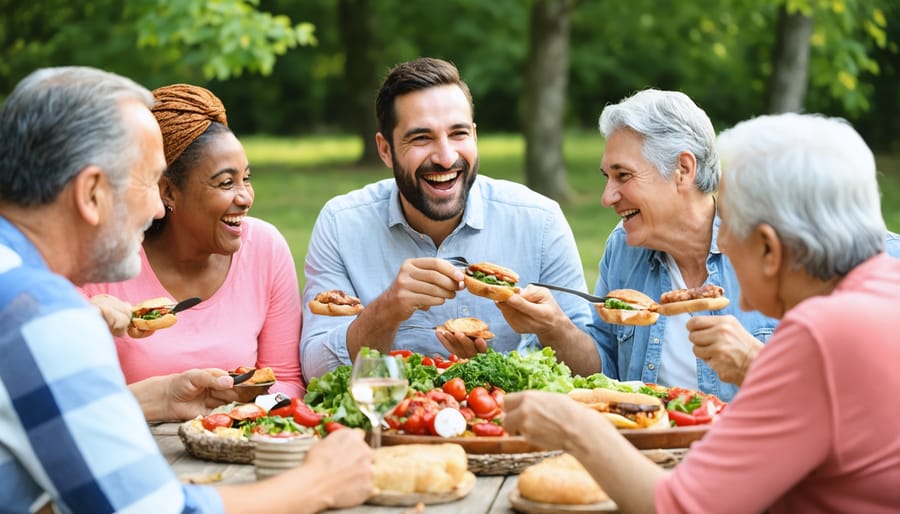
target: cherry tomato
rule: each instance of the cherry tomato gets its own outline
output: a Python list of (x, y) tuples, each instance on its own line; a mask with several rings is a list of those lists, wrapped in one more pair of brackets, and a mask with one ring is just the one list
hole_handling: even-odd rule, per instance
[(461, 359), (455, 354), (451, 353), (448, 357), (448, 360), (451, 362), (457, 362)]
[(680, 411), (672, 410), (667, 412), (670, 420), (675, 422), (676, 426), (689, 426), (697, 424), (697, 419), (692, 415)]
[(402, 424), (399, 418), (392, 416), (386, 416), (385, 421), (391, 429), (398, 430), (402, 429)]
[(423, 419), (423, 414), (416, 413), (408, 417), (406, 421), (403, 423), (402, 428), (407, 434), (424, 435), (427, 429)]
[(399, 349), (397, 350), (393, 350), (389, 352), (389, 355), (394, 356), (400, 356), (405, 359), (411, 356), (413, 353), (412, 351), (404, 349)]
[(489, 420), (499, 414), (500, 409), (497, 402), (484, 387), (478, 386), (470, 391), (467, 397), (468, 406), (473, 410), (478, 417)]
[(435, 366), (435, 361), (430, 357), (426, 356), (422, 358), (422, 365), (425, 366)]
[(204, 417), (201, 422), (203, 427), (207, 430), (212, 431), (219, 427), (231, 427), (233, 420), (227, 413), (215, 413)]
[(493, 423), (487, 422), (483, 422), (481, 423), (477, 423), (472, 427), (472, 431), (475, 435), (480, 436), (501, 436), (505, 435), (504, 428), (500, 426)]
[(435, 430), (434, 421), (436, 416), (436, 412), (432, 411), (426, 411), (422, 416), (422, 421), (425, 428), (426, 433), (430, 435), (437, 435), (437, 432)]
[(329, 421), (324, 424), (325, 431), (328, 433), (331, 433), (341, 429), (349, 428), (347, 426), (339, 422), (333, 421)]
[(502, 409), (504, 405), (505, 401), (505, 391), (495, 386), (490, 392), (491, 396), (497, 403), (499, 408)]
[(467, 394), (465, 382), (461, 377), (456, 377), (443, 384), (442, 389), (445, 393), (449, 394), (459, 402), (466, 400)]

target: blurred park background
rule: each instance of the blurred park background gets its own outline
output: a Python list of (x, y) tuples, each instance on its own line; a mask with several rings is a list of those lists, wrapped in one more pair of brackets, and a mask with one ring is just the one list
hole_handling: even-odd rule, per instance
[(456, 63), (474, 95), (482, 174), (521, 182), (560, 201), (576, 235), (589, 286), (593, 285), (606, 236), (616, 221), (614, 213), (599, 206), (604, 181), (597, 168), (604, 146), (595, 126), (602, 107), (646, 87), (683, 90), (708, 112), (718, 131), (760, 113), (791, 111), (816, 112), (848, 118), (876, 152), (888, 228), (900, 231), (900, 0), (627, 0), (185, 0), (44, 0), (37, 2), (0, 0), (0, 101), (34, 68), (55, 65), (92, 65), (123, 74), (151, 88), (175, 82), (201, 83), (224, 101), (230, 125), (244, 143), (251, 161), (257, 197), (252, 213), (277, 225), (289, 240), (300, 273), (311, 228), (319, 209), (329, 198), (392, 174), (375, 155), (373, 97), (389, 66), (419, 56), (441, 57)]

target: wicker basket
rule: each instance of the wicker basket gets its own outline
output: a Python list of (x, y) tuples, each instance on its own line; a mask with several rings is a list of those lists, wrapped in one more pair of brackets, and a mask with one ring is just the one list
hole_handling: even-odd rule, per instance
[(468, 470), (478, 475), (503, 475), (518, 474), (527, 467), (537, 463), (549, 457), (559, 455), (562, 451), (541, 451), (537, 452), (498, 454), (467, 454), (468, 460)]
[(179, 425), (178, 434), (188, 453), (198, 458), (214, 461), (247, 464), (252, 464), (254, 457), (254, 442), (244, 439), (220, 437), (198, 429), (192, 421), (188, 421)]

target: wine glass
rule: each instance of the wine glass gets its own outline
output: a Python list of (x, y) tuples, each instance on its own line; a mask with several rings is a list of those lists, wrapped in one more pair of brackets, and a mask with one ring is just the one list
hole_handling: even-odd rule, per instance
[(380, 448), (381, 436), (381, 426), (385, 416), (395, 408), (405, 397), (408, 387), (408, 382), (401, 362), (395, 356), (358, 356), (353, 365), (350, 392), (357, 405), (370, 421), (372, 426), (372, 448)]

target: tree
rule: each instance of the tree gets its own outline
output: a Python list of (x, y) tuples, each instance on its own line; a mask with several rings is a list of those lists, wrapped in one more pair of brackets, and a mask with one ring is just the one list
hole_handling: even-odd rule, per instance
[(375, 20), (368, 0), (339, 0), (339, 24), (342, 44), (346, 57), (344, 66), (347, 89), (347, 99), (344, 116), (349, 120), (349, 125), (363, 141), (363, 150), (358, 164), (377, 164), (381, 162), (375, 142), (375, 134), (378, 130), (374, 112), (374, 92), (378, 86), (378, 66), (373, 54), (374, 26)]
[(200, 66), (207, 79), (215, 77), (221, 80), (240, 75), (246, 70), (264, 75), (271, 73), (277, 56), (283, 55), (288, 49), (301, 45), (315, 45), (314, 28), (309, 22), (292, 26), (288, 16), (277, 16), (257, 10), (260, 0), (156, 0), (156, 2), (137, 2), (130, 5), (137, 15), (138, 47), (167, 49), (184, 57), (187, 62)]
[(808, 74), (810, 47), (810, 39), (813, 29), (813, 18), (799, 11), (790, 12), (786, 4), (779, 9), (776, 40), (773, 49), (773, 63), (768, 92), (768, 109), (769, 113), (800, 112), (804, 110), (806, 93), (808, 86)]
[(569, 56), (570, 14), (573, 4), (572, 0), (535, 0), (532, 7), (528, 57), (525, 66), (523, 121), (526, 147), (525, 172), (527, 185), (535, 190), (560, 201), (567, 200), (570, 194), (563, 157), (563, 118), (566, 96)]

